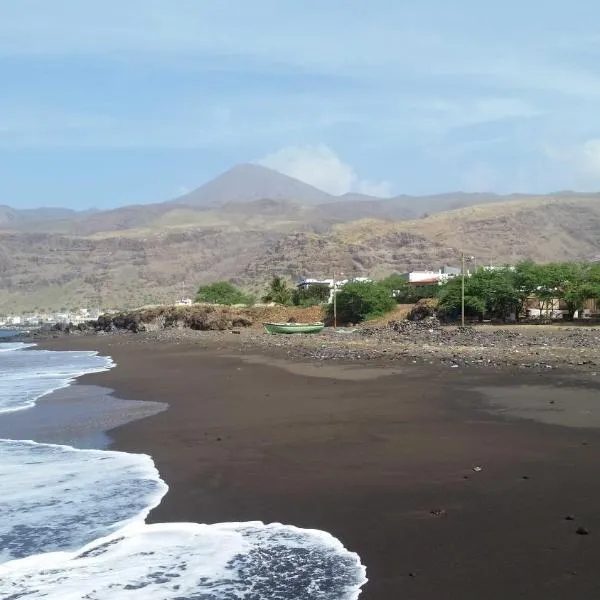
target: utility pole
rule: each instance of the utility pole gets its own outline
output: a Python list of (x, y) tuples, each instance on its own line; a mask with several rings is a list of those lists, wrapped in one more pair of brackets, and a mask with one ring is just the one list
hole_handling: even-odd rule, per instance
[(334, 328), (337, 328), (337, 280), (336, 275), (344, 276), (345, 274), (342, 272), (336, 274), (336, 272), (334, 269), (333, 276), (333, 299), (332, 297), (333, 303), (333, 324)]
[(464, 249), (461, 252), (461, 321), (463, 328), (465, 325), (465, 258)]
[(334, 270), (333, 277), (333, 323), (334, 329), (337, 328), (337, 303), (336, 299), (337, 295), (336, 284), (336, 274)]

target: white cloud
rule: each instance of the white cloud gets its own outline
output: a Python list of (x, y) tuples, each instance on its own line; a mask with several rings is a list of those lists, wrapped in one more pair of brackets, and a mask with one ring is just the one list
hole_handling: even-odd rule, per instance
[(590, 139), (580, 144), (559, 146), (560, 145), (547, 145), (544, 149), (546, 156), (551, 160), (555, 162), (570, 166), (581, 173), (593, 176), (600, 176), (600, 139)]
[(462, 191), (475, 193), (484, 192), (490, 192), (496, 188), (498, 183), (498, 173), (488, 163), (480, 161), (470, 167), (461, 177), (462, 187)]
[(380, 197), (390, 197), (392, 194), (392, 190), (391, 185), (388, 181), (374, 182), (367, 180), (362, 180), (358, 182), (355, 192)]
[(305, 182), (331, 194), (339, 195), (351, 192), (355, 192), (380, 196), (391, 196), (391, 185), (387, 182), (373, 182), (366, 180), (360, 180), (353, 167), (344, 162), (326, 145), (321, 144), (316, 146), (289, 146), (269, 155), (258, 161), (258, 163)]
[(583, 166), (589, 174), (600, 177), (600, 139), (593, 139), (587, 141), (583, 146), (582, 150), (583, 158)]
[(600, 138), (591, 138), (580, 144), (559, 146), (560, 145), (547, 145), (544, 149), (544, 153), (551, 163), (552, 172), (564, 182), (562, 187), (584, 191), (589, 190), (597, 191), (600, 186)]
[[(600, 78), (596, 70), (583, 68), (574, 61), (564, 64), (564, 46), (556, 46), (566, 36), (571, 54), (578, 49), (589, 50), (591, 40), (596, 38), (594, 17), (583, 23), (575, 10), (570, 15), (548, 12), (545, 19), (525, 3), (507, 0), (492, 18), (488, 4), (482, 2), (480, 8), (456, 9), (445, 0), (433, 0), (409, 8), (391, 0), (376, 0), (370, 3), (353, 2), (349, 11), (347, 2), (308, 0), (302, 3), (285, 3), (285, 9), (275, 0), (204, 2), (196, 0), (105, 0), (101, 2), (74, 0), (21, 0), (0, 4), (0, 55), (40, 55), (44, 57), (66, 55), (136, 56), (156, 63), (159, 56), (181, 65), (182, 57), (192, 57), (190, 62), (202, 62), (202, 56), (213, 66), (226, 57), (243, 57), (246, 66), (260, 60), (265, 68), (285, 64), (319, 72), (335, 72), (388, 81), (395, 79), (404, 85), (406, 76), (457, 77), (522, 90), (535, 90), (596, 98), (600, 95)], [(527, 27), (523, 36), (522, 25), (508, 17), (518, 9)], [(311, 40), (308, 44), (305, 31), (312, 31)], [(497, 30), (505, 33), (498, 42)]]
[(531, 103), (518, 98), (486, 96), (479, 97), (481, 98), (432, 100), (420, 98), (410, 107), (416, 116), (416, 122), (422, 131), (438, 134), (446, 133), (454, 129), (509, 120), (534, 118), (546, 114), (546, 111), (535, 106)]

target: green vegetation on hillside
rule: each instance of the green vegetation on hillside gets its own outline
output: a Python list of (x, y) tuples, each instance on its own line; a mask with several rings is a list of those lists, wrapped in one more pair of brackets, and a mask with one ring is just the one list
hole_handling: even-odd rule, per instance
[[(355, 324), (384, 315), (393, 309), (396, 303), (389, 290), (379, 282), (350, 282), (344, 286), (336, 295), (337, 321), (341, 323), (351, 323)], [(328, 310), (328, 318), (332, 320), (334, 307), (330, 304)]]
[(435, 297), (439, 290), (439, 285), (423, 285), (419, 286), (411, 285), (406, 278), (400, 275), (392, 275), (380, 281), (380, 284), (389, 290), (399, 304), (410, 304), (415, 303), (422, 299), (427, 298)]
[[(566, 312), (565, 319), (572, 320), (588, 299), (600, 299), (600, 264), (566, 262), (562, 263), (538, 264), (531, 261), (523, 261), (514, 266), (494, 267), (482, 267), (464, 277), (464, 304), (466, 317), (507, 320), (521, 317), (526, 311), (528, 302), (533, 298), (537, 298), (541, 316), (551, 316), (559, 301)], [(412, 304), (428, 298), (435, 298), (435, 311), (446, 320), (460, 319), (463, 299), (462, 289), (463, 278), (459, 275), (440, 285), (412, 285), (403, 277), (395, 275), (376, 282), (350, 282), (336, 292), (336, 314), (338, 323), (358, 323), (384, 315), (392, 310), (397, 303)], [(330, 293), (329, 284), (313, 284), (304, 288), (292, 289), (284, 277), (273, 277), (261, 300), (284, 306), (311, 306), (328, 303)], [(228, 282), (221, 281), (199, 287), (196, 301), (218, 304), (253, 304), (254, 298)], [(330, 304), (327, 310), (329, 321), (333, 321), (334, 306)]]
[(254, 304), (255, 300), (253, 296), (244, 292), (229, 282), (224, 281), (220, 281), (211, 284), (200, 286), (196, 296), (196, 302), (203, 303), (230, 305), (235, 305), (240, 304), (249, 305)]
[[(480, 268), (465, 279), (465, 312), (468, 317), (506, 319), (512, 316), (519, 317), (524, 311), (527, 300), (534, 296), (539, 300), (541, 313), (550, 315), (555, 301), (563, 301), (568, 312), (566, 319), (572, 320), (575, 314), (582, 309), (587, 299), (600, 299), (600, 265), (585, 263), (566, 263), (536, 264), (530, 261), (523, 261), (512, 267), (505, 267), (492, 269)], [(450, 318), (456, 318), (460, 315), (462, 300), (462, 278), (458, 276), (439, 287), (438, 296), (440, 309)]]
[(292, 301), (294, 305), (308, 307), (327, 303), (330, 295), (330, 288), (328, 284), (312, 284), (305, 287), (295, 289), (292, 296)]

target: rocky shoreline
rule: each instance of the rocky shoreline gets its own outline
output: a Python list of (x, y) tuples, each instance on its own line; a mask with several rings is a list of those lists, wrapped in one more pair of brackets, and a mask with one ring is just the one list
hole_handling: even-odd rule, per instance
[(302, 340), (280, 336), (272, 340), (267, 337), (248, 339), (247, 348), (258, 345), (266, 349), (277, 348), (286, 352), (287, 356), (300, 359), (365, 361), (376, 360), (408, 360), (414, 363), (438, 364), (451, 368), (471, 367), (532, 369), (537, 370), (568, 369), (587, 372), (594, 376), (600, 371), (600, 328), (551, 326), (469, 326), (465, 327), (443, 326), (432, 320), (414, 323), (406, 321), (390, 323), (386, 326), (374, 328), (365, 327), (357, 329), (354, 333), (345, 333), (341, 330), (328, 332), (320, 336), (302, 336)]
[(280, 355), (297, 360), (322, 361), (407, 361), (453, 368), (513, 368), (544, 371), (559, 369), (582, 371), (594, 376), (600, 373), (600, 327), (572, 325), (515, 325), (503, 326), (481, 325), (463, 327), (443, 325), (433, 317), (418, 322), (404, 321), (393, 321), (385, 325), (353, 328), (326, 328), (321, 334), (303, 335), (266, 335), (262, 330), (232, 321), (216, 330), (204, 330), (185, 327), (163, 327), (132, 333), (133, 329), (112, 329), (108, 332), (90, 327), (82, 331), (69, 329), (62, 332), (41, 332), (33, 339), (46, 339), (69, 334), (111, 336), (119, 337), (120, 343), (127, 343), (128, 339), (150, 343), (161, 341), (197, 344), (208, 347), (234, 347), (248, 353), (263, 353)]

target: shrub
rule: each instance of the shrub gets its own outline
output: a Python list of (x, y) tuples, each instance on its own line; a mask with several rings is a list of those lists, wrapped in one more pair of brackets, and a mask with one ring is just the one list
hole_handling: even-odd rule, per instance
[(221, 281), (199, 287), (196, 297), (197, 302), (205, 303), (231, 305), (238, 304), (254, 304), (254, 299), (251, 295), (247, 294), (229, 282)]
[[(367, 282), (353, 282), (345, 285), (337, 294), (336, 302), (337, 306), (337, 320), (341, 323), (357, 323), (383, 315), (392, 310), (396, 304), (388, 289), (379, 283)], [(329, 304), (328, 315), (330, 321), (333, 315), (333, 305)]]
[(330, 295), (330, 289), (328, 284), (312, 284), (305, 287), (295, 289), (292, 295), (292, 301), (294, 305), (306, 307), (327, 303)]
[(427, 298), (434, 298), (438, 296), (440, 286), (436, 285), (418, 285), (410, 284), (407, 279), (399, 275), (392, 275), (380, 281), (381, 285), (387, 288), (399, 304), (411, 304)]

